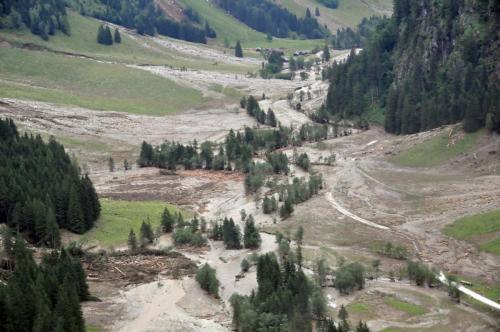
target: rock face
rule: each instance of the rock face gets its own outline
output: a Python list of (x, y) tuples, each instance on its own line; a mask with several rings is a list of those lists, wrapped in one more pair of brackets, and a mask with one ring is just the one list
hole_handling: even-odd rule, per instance
[[(466, 57), (477, 58), (474, 60), (486, 59), (488, 73), (500, 74), (499, 70), (493, 70), (495, 65), (498, 69), (499, 63), (493, 60), (499, 53), (500, 19), (500, 10), (497, 2), (484, 0), (480, 1), (462, 0), (455, 1), (447, 0), (441, 0), (438, 5), (427, 0), (410, 1), (395, 1), (395, 19), (398, 24), (398, 38), (395, 61), (395, 80), (396, 84), (403, 82), (411, 73), (421, 70), (429, 74), (438, 70), (440, 66), (447, 65), (451, 60), (457, 65), (459, 53), (472, 52)], [(455, 59), (450, 58), (457, 55)], [(474, 45), (475, 50), (471, 49)]]

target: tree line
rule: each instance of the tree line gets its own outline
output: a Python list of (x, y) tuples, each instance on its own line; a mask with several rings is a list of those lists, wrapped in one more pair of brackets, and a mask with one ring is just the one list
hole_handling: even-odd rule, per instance
[(310, 11), (308, 10), (305, 17), (299, 18), (293, 13), (269, 0), (214, 0), (215, 4), (243, 23), (258, 31), (274, 36), (282, 38), (292, 37), (292, 35), (296, 37), (302, 37), (310, 39), (316, 39), (326, 37), (329, 33), (326, 27), (320, 25), (316, 19), (312, 17)]
[(13, 29), (18, 29), (24, 26), (30, 29), (31, 33), (40, 36), (43, 40), (47, 40), (59, 30), (67, 35), (71, 33), (66, 13), (66, 0), (33, 0), (29, 1), (5, 0), (0, 3), (0, 29), (6, 28)]
[(89, 1), (79, 0), (72, 0), (68, 4), (83, 15), (94, 17), (105, 21), (124, 26), (131, 29), (135, 29), (140, 34), (151, 35), (153, 36), (157, 34), (192, 42), (203, 43), (207, 43), (207, 37), (215, 36), (215, 31), (209, 27), (208, 21), (203, 27), (199, 22), (194, 22), (190, 19), (191, 15), (178, 22), (166, 16), (164, 12), (155, 4), (154, 0), (115, 0), (111, 1), (105, 0), (93, 0)]
[(87, 175), (81, 175), (79, 169), (65, 152), (64, 147), (52, 138), (46, 144), (39, 135), (35, 136), (28, 134), (20, 135), (13, 121), (9, 119), (4, 120), (0, 119), (0, 224), (3, 223), (23, 234), (28, 241), (35, 244), (55, 248), (59, 246), (59, 228), (64, 228), (75, 233), (81, 234), (90, 229), (100, 215), (100, 205), (97, 194), (91, 181)]
[[(483, 127), (500, 133), (500, 94), (493, 63), (500, 55), (499, 48), (494, 46), (498, 43), (500, 24), (498, 17), (500, 8), (492, 2), (483, 1), (473, 2), (441, 0), (434, 3), (397, 0), (394, 4), (394, 14), (390, 19), (382, 20), (367, 42), (364, 50), (358, 55), (352, 54), (344, 64), (337, 64), (328, 70), (330, 86), (326, 102), (327, 116), (345, 118), (362, 115), (368, 111), (385, 111), (385, 129), (389, 132), (399, 134), (409, 134), (447, 124), (463, 121), (465, 130), (471, 132)], [(483, 29), (469, 29), (458, 17), (466, 15)], [(425, 32), (430, 25), (438, 28), (432, 38), (428, 38)], [(430, 43), (439, 46), (430, 48)]]
[(5, 281), (0, 283), (0, 330), (5, 332), (60, 331), (66, 331), (85, 332), (85, 327), (80, 302), (89, 299), (89, 293), (85, 273), (79, 260), (75, 258), (66, 250), (52, 252), (44, 255), (40, 263), (36, 263), (31, 252), (26, 247), (22, 238), (18, 236), (14, 238), (4, 235), (3, 240), (4, 251), (13, 267)]
[[(304, 124), (298, 130), (293, 127), (287, 127), (277, 124), (277, 128), (267, 129), (260, 129), (245, 127), (243, 131), (235, 131), (231, 129), (225, 138), (224, 143), (219, 145), (209, 141), (205, 141), (200, 146), (196, 140), (188, 144), (167, 141), (160, 145), (155, 147), (144, 141), (141, 145), (140, 153), (137, 162), (140, 167), (156, 167), (173, 170), (180, 165), (187, 169), (235, 170), (249, 173), (254, 165), (252, 161), (254, 155), (260, 150), (265, 149), (268, 153), (291, 145), (298, 146), (305, 142), (327, 139), (329, 130), (326, 124)], [(255, 98), (251, 96), (241, 101), (242, 106), (255, 114), (262, 112)], [(269, 118), (275, 118), (274, 113), (268, 113)], [(338, 128), (334, 128), (334, 133), (338, 134)]]

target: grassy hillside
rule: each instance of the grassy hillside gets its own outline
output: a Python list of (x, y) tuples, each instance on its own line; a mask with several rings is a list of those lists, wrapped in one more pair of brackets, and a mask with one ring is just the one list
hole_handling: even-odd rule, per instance
[(273, 41), (268, 41), (265, 34), (252, 29), (241, 23), (230, 15), (226, 14), (208, 1), (194, 0), (179, 0), (184, 6), (192, 8), (199, 12), (201, 16), (209, 21), (210, 25), (217, 33), (216, 43), (222, 44), (227, 39), (232, 46), (238, 40), (240, 40), (244, 48), (265, 47), (271, 47), (275, 48), (282, 47), (288, 49), (309, 49), (315, 46), (324, 44), (324, 40), (302, 40), (282, 39), (274, 38)]
[(334, 34), (338, 28), (345, 27), (349, 27), (354, 28), (360, 23), (363, 18), (375, 15), (383, 16), (384, 15), (390, 15), (392, 11), (392, 0), (340, 0), (338, 9), (331, 9), (326, 7), (315, 0), (276, 0), (276, 2), (280, 3), (291, 11), (298, 15), (304, 15), (306, 8), (310, 8), (312, 13), (314, 13), (314, 9), (318, 7), (320, 11), (320, 17), (317, 17), (321, 24), (326, 24)]
[[(163, 115), (199, 106), (206, 101), (198, 90), (185, 87), (165, 78), (140, 70), (127, 67), (126, 64), (149, 64), (236, 73), (245, 73), (254, 71), (259, 68), (243, 64), (227, 64), (200, 57), (194, 52), (188, 55), (157, 43), (152, 38), (128, 33), (122, 30), (122, 43), (109, 46), (100, 45), (96, 41), (97, 28), (102, 23), (95, 19), (82, 16), (74, 12), (69, 12), (68, 16), (71, 27), (71, 37), (58, 32), (46, 42), (26, 29), (16, 30), (0, 30), (0, 42), (4, 42), (0, 48), (0, 97), (40, 101), (76, 106), (98, 110), (110, 110), (149, 115)], [(60, 52), (86, 56), (90, 58), (65, 55)], [(236, 94), (229, 90), (221, 92), (228, 95)], [(209, 47), (199, 44), (195, 47)], [(175, 43), (185, 43), (180, 40)]]
[(445, 163), (452, 158), (456, 157), (472, 148), (477, 140), (481, 132), (474, 133), (469, 133), (465, 134), (451, 145), (449, 145), (449, 140), (448, 133), (443, 133), (441, 134), (426, 140), (416, 145), (394, 157), (390, 158), (392, 162), (400, 165), (414, 167), (426, 167), (437, 166)]
[(96, 41), (97, 31), (101, 22), (93, 18), (85, 17), (70, 11), (67, 16), (71, 27), (71, 37), (58, 32), (46, 42), (26, 29), (13, 31), (0, 30), (0, 41), (4, 40), (14, 44), (23, 44), (30, 43), (54, 50), (73, 53), (81, 54), (102, 60), (133, 64), (143, 64), (166, 65), (176, 67), (183, 67), (219, 71), (225, 71), (246, 73), (255, 69), (244, 65), (232, 65), (220, 63), (215, 66), (212, 61), (195, 57), (188, 57), (170, 48), (164, 47), (154, 42), (150, 38), (136, 35), (132, 37), (122, 32), (122, 43), (111, 46), (100, 45)]
[(460, 240), (464, 240), (475, 244), (480, 250), (492, 253), (500, 256), (500, 239), (498, 235), (500, 234), (500, 210), (491, 212), (467, 217), (458, 220), (445, 228), (444, 232), (448, 235)]
[(204, 100), (200, 92), (196, 90), (180, 86), (169, 80), (138, 69), (129, 68), (118, 64), (105, 64), (91, 60), (54, 54), (49, 52), (32, 51), (12, 48), (1, 48), (0, 53), (0, 97), (6, 97), (40, 101), (71, 105), (98, 110), (110, 110), (151, 115), (163, 115), (200, 105)]

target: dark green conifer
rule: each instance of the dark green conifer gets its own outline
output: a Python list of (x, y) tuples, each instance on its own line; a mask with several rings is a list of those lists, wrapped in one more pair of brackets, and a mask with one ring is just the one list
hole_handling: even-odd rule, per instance
[(259, 247), (261, 242), (261, 238), (257, 228), (255, 226), (254, 219), (252, 215), (250, 215), (247, 220), (245, 224), (244, 233), (244, 247), (247, 248), (255, 249)]
[(115, 28), (114, 35), (114, 42), (117, 43), (121, 43), (122, 39), (121, 40), (121, 35), (118, 28)]
[(84, 218), (79, 195), (78, 190), (76, 185), (72, 185), (70, 193), (69, 198), (67, 217), (68, 218), (67, 225), (68, 230), (78, 234), (82, 234), (85, 230)]
[(243, 51), (239, 40), (238, 40), (235, 47), (235, 56), (241, 58), (243, 58)]
[(174, 225), (174, 219), (169, 210), (167, 209), (169, 208), (165, 208), (162, 215), (161, 219), (161, 223), (163, 232), (167, 233), (171, 233), (173, 231)]
[(131, 252), (135, 252), (137, 249), (137, 239), (134, 231), (132, 230), (134, 229), (130, 229), (130, 230), (127, 243), (128, 243), (128, 247)]

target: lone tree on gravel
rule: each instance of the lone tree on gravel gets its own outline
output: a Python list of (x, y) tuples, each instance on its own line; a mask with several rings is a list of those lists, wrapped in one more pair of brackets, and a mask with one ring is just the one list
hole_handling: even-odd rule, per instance
[(235, 55), (236, 57), (243, 58), (243, 52), (239, 39), (236, 44), (235, 51)]

